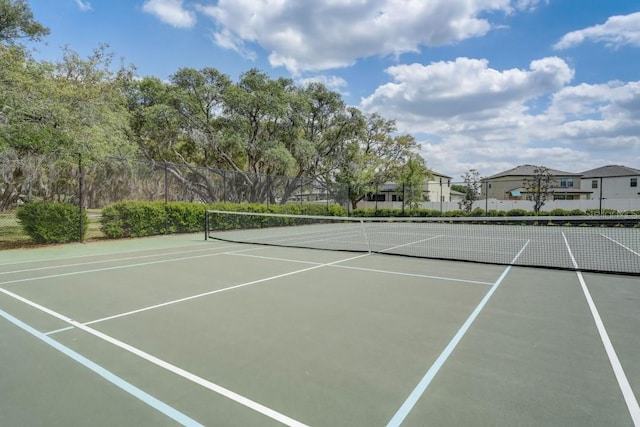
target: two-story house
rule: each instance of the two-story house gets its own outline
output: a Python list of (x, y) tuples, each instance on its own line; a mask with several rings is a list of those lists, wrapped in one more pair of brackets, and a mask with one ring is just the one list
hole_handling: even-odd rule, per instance
[[(499, 200), (527, 200), (531, 198), (530, 190), (527, 189), (527, 181), (536, 175), (536, 170), (539, 166), (529, 165), (522, 165), (493, 175), (483, 179), (482, 196)], [(550, 184), (548, 191), (552, 196), (552, 200), (576, 200), (589, 198), (591, 191), (586, 191), (581, 188), (581, 174), (568, 172), (552, 169), (547, 169), (552, 178)]]
[(585, 171), (581, 175), (581, 190), (591, 192), (591, 199), (636, 199), (640, 198), (640, 188), (639, 184), (640, 178), (640, 170), (625, 166), (619, 165), (609, 165)]

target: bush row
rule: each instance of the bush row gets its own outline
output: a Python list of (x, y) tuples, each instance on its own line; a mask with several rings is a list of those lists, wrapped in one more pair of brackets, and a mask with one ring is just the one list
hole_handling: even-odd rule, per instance
[[(129, 201), (116, 203), (103, 209), (101, 221), (101, 230), (107, 238), (139, 237), (162, 234), (197, 232), (203, 230), (205, 211), (212, 210), (271, 213), (305, 215), (322, 215), (343, 216), (347, 213), (339, 206), (312, 205), (287, 204), (283, 205), (218, 203), (207, 204), (183, 202), (150, 202)], [(236, 228), (240, 223), (233, 225), (227, 216), (224, 220), (228, 224), (210, 224), (218, 229)], [(248, 217), (237, 217), (233, 221), (246, 223)], [(222, 222), (222, 218), (217, 221)]]
[[(508, 217), (535, 216), (535, 212), (522, 209), (513, 209), (506, 211), (492, 210), (486, 211), (481, 208), (475, 208), (469, 213), (459, 210), (455, 210), (444, 212), (438, 210), (417, 208), (417, 209), (379, 209), (358, 209), (353, 210), (352, 215), (358, 217), (463, 217)], [(599, 209), (590, 209), (586, 210), (574, 209), (570, 210), (558, 209), (554, 209), (550, 211), (541, 211), (537, 216), (597, 216), (601, 215)], [(606, 216), (619, 215), (640, 215), (640, 211), (627, 211), (621, 212), (611, 209), (603, 209), (602, 215)]]
[[(185, 233), (203, 231), (204, 216), (206, 209), (228, 211), (312, 215), (346, 216), (347, 212), (341, 207), (336, 205), (310, 204), (286, 204), (282, 205), (215, 203), (209, 204), (182, 202), (161, 202), (127, 201), (115, 203), (102, 210), (101, 229), (106, 238), (138, 237), (162, 234)], [(82, 211), (83, 226), (81, 231), (77, 206), (65, 203), (45, 202), (29, 202), (20, 208), (17, 213), (18, 219), (25, 232), (37, 243), (62, 243), (83, 240), (87, 230), (88, 220), (86, 211)], [(472, 217), (531, 216), (532, 212), (521, 209), (515, 209), (507, 211), (485, 210), (476, 207), (470, 214), (459, 210), (442, 213), (438, 210), (420, 209), (403, 210), (399, 209), (355, 209), (350, 215), (358, 217), (394, 217), (403, 216), (426, 217), (453, 217), (468, 216)], [(271, 218), (239, 217), (230, 217), (213, 217), (214, 224), (210, 224), (212, 229), (223, 229), (285, 225), (289, 225), (292, 220)], [(569, 210), (556, 209), (539, 214), (547, 216), (571, 216), (600, 215), (599, 210)], [(603, 215), (640, 215), (640, 211), (630, 211), (622, 212), (608, 209), (603, 211)]]

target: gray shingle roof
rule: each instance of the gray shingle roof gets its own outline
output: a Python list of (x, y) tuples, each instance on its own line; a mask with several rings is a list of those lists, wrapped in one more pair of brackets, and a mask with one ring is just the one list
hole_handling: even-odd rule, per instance
[[(534, 175), (534, 170), (540, 166), (530, 165), (521, 165), (512, 169), (498, 173), (486, 178), (487, 179), (493, 179), (501, 177), (516, 176), (529, 176)], [(578, 177), (582, 175), (579, 173), (575, 173), (562, 171), (548, 168), (549, 173), (554, 176), (571, 176)]]
[(640, 176), (640, 170), (625, 166), (621, 165), (609, 165), (589, 170), (582, 173), (582, 178), (597, 178), (633, 176)]

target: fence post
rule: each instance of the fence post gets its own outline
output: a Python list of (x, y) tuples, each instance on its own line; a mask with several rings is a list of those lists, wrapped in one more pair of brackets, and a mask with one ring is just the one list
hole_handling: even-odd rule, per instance
[(168, 204), (168, 166), (167, 162), (164, 162), (164, 190), (165, 196), (164, 200), (165, 212), (165, 233), (163, 234), (167, 235), (168, 233), (168, 225), (169, 227), (168, 220), (169, 213)]
[(443, 186), (442, 177), (440, 177), (439, 180), (440, 192), (439, 196), (440, 202), (440, 213), (442, 217), (443, 211), (443, 202), (444, 198), (443, 193)]
[(83, 177), (82, 158), (82, 154), (78, 151), (78, 165), (79, 169), (78, 192), (78, 200), (79, 200), (78, 204), (79, 226), (79, 239), (78, 237), (79, 242), (83, 242), (83, 217), (82, 213), (83, 205)]
[(222, 182), (223, 190), (222, 201), (225, 202), (227, 201), (226, 192), (226, 171), (224, 170), (222, 170), (222, 176), (223, 184)]
[(599, 215), (602, 216), (602, 210), (603, 192), (603, 179), (604, 178), (600, 177), (600, 185), (599, 196), (600, 194), (599, 201)]
[(485, 215), (488, 216), (488, 198), (489, 182), (487, 181), (485, 181)]
[(270, 209), (270, 175), (266, 175), (266, 191), (267, 205), (267, 209)]

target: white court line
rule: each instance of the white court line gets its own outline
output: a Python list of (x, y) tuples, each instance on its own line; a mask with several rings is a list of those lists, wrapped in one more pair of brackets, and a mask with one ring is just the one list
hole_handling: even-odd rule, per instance
[[(628, 380), (599, 313), (585, 282), (581, 271), (577, 271), (577, 276), (591, 312), (599, 334), (623, 396), (632, 419), (635, 426), (640, 427), (640, 407)], [(565, 243), (575, 269), (579, 268), (566, 237), (564, 233), (562, 233)]]
[[(239, 256), (279, 261), (313, 265), (318, 266), (327, 266), (327, 267), (362, 271), (394, 275), (448, 281), (485, 285), (493, 285), (493, 283), (487, 282), (428, 275), (413, 273), (407, 273), (349, 266), (335, 265), (328, 265), (315, 262), (285, 259), (272, 257), (248, 255), (244, 254), (230, 253), (231, 256)], [(198, 294), (162, 303), (149, 306), (86, 322), (82, 323), (85, 325), (90, 325), (147, 311), (206, 296), (224, 292), (256, 283), (256, 282), (242, 284)], [(51, 335), (66, 331), (73, 329), (72, 325), (44, 333), (47, 335)], [(268, 279), (261, 279), (263, 281)]]
[(434, 236), (427, 238), (395, 246), (388, 248), (383, 249), (378, 252), (382, 253), (403, 247), (413, 245), (427, 241), (439, 238), (444, 236), (436, 235), (438, 236)]
[[(288, 426), (305, 427), (302, 423), (265, 406), (185, 370), (132, 346), (54, 311), (37, 303), (0, 287), (0, 292), (54, 317), (66, 323), (103, 340), (179, 376), (225, 397)], [(370, 254), (364, 254), (324, 264), (318, 265), (295, 271), (239, 285), (236, 288), (292, 275), (367, 256)]]
[(634, 254), (638, 256), (640, 256), (640, 253), (637, 252), (628, 247), (621, 243), (601, 233), (600, 234), (601, 236), (620, 246), (625, 249)]
[[(438, 276), (429, 275), (414, 273), (409, 273), (393, 271), (350, 266), (336, 265), (332, 265), (329, 267), (351, 270), (355, 270), (378, 273), (403, 276), (442, 280), (447, 281), (462, 282), (467, 283), (488, 285), (492, 285), (492, 282), (474, 281), (475, 280), (462, 279)], [(318, 265), (322, 263), (290, 259), (282, 258), (236, 253), (229, 253), (225, 255), (235, 256), (255, 258), (287, 262)]]
[[(434, 378), (462, 339), (470, 327), (507, 275), (512, 266), (510, 265), (503, 272), (461, 327), (430, 368), (392, 418), (388, 423), (386, 427), (399, 427), (424, 393)], [(528, 240), (511, 262), (513, 264), (517, 260), (527, 247), (530, 241)]]
[(120, 258), (116, 258), (104, 260), (89, 261), (80, 263), (67, 264), (63, 264), (52, 266), (30, 268), (28, 269), (0, 272), (0, 275), (23, 273), (45, 270), (66, 268), (69, 267), (75, 267), (87, 265), (134, 260), (141, 259), (176, 255), (189, 253), (211, 251), (219, 249), (226, 249), (240, 246), (238, 245), (228, 245), (230, 246), (213, 247), (202, 249), (184, 251), (168, 252), (160, 254), (143, 255), (139, 256)]
[(33, 263), (48, 262), (73, 259), (94, 257), (116, 255), (120, 255), (128, 253), (145, 252), (164, 250), (169, 249), (173, 249), (181, 247), (185, 248), (195, 246), (201, 246), (201, 244), (189, 244), (185, 245), (178, 245), (166, 248), (154, 248), (140, 249), (126, 250), (115, 252), (98, 253), (92, 254), (87, 254), (53, 258), (43, 258), (31, 260), (19, 261), (12, 262), (8, 263), (0, 263), (0, 267), (3, 266), (15, 265)]
[(413, 277), (431, 279), (446, 281), (458, 282), (475, 284), (486, 285), (493, 285), (493, 282), (474, 281), (474, 280), (452, 278), (448, 277), (437, 276), (420, 274), (414, 273), (407, 273), (374, 269), (357, 267), (347, 266), (335, 265), (331, 268), (336, 268), (353, 270), (357, 270), (378, 273), (394, 275)]
[[(323, 267), (328, 267), (335, 263), (342, 262), (365, 256), (366, 255), (361, 255), (348, 259), (335, 261), (331, 263), (313, 263), (313, 266), (307, 268), (252, 281), (224, 288), (206, 292), (166, 302), (153, 305), (130, 311), (106, 317), (83, 323), (83, 325), (89, 325), (110, 320), (159, 308), (207, 296), (229, 291), (284, 277), (295, 274)], [(72, 327), (67, 327), (47, 332), (46, 335), (50, 335), (72, 329)]]
[(119, 388), (184, 426), (202, 426), (202, 425), (174, 408), (147, 393), (126, 381), (94, 362), (62, 344), (43, 334), (27, 324), (5, 312), (0, 309), (0, 316), (4, 318), (18, 327), (82, 365), (95, 373)]
[[(217, 253), (212, 253), (194, 256), (185, 257), (139, 263), (108, 267), (88, 270), (86, 270), (35, 277), (10, 280), (8, 281), (0, 282), (0, 286), (5, 285), (39, 280), (56, 278), (91, 273), (137, 267), (171, 262), (189, 260), (223, 255), (227, 252), (215, 252)], [(256, 250), (260, 248), (251, 247), (253, 248), (238, 250), (239, 251), (245, 251)], [(228, 246), (232, 248), (236, 246)]]

